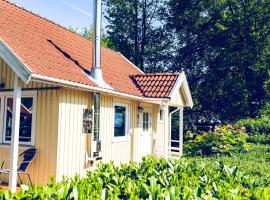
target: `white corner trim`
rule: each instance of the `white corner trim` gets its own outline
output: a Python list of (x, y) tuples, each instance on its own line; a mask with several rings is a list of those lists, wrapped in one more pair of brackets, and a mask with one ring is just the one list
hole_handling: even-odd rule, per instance
[(0, 38), (0, 55), (9, 66), (17, 75), (23, 82), (27, 84), (30, 81), (32, 72), (29, 67), (21, 61), (17, 55), (9, 48), (7, 44), (5, 44)]
[(141, 69), (134, 64), (122, 54), (120, 52), (116, 52), (121, 56), (134, 67), (142, 73), (145, 74)]

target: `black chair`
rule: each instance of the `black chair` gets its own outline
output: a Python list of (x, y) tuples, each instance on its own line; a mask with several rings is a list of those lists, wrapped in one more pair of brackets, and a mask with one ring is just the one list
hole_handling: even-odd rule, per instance
[[(31, 163), (36, 157), (37, 153), (37, 149), (36, 148), (32, 148), (23, 152), (19, 155), (19, 159), (23, 160), (18, 163), (18, 171), (17, 171), (20, 182), (22, 185), (22, 181), (20, 175), (21, 174), (25, 174), (27, 175), (31, 185), (32, 185), (32, 182), (29, 173), (27, 171), (28, 168)], [(10, 159), (8, 159), (4, 161), (3, 160), (0, 171), (0, 176), (3, 172), (4, 174), (8, 174), (12, 171), (9, 169), (5, 169), (3, 168), (5, 164), (6, 161)]]

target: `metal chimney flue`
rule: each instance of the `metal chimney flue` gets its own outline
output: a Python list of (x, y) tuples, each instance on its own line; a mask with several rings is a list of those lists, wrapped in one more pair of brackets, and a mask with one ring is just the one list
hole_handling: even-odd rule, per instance
[(92, 42), (93, 40), (92, 61), (92, 66), (91, 75), (92, 77), (98, 85), (99, 87), (106, 88), (110, 88), (105, 82), (103, 78), (102, 72), (101, 61), (101, 31), (102, 11), (102, 0), (94, 0), (94, 4), (93, 6), (94, 10), (93, 14), (94, 20), (93, 33)]

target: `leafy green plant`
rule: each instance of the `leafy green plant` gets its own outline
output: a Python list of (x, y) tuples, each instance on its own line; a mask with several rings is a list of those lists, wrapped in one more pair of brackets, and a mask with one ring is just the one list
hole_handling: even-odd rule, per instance
[(222, 126), (218, 128), (215, 132), (207, 132), (200, 135), (197, 135), (194, 140), (190, 140), (186, 142), (184, 148), (185, 150), (185, 154), (189, 155), (198, 156), (198, 155), (207, 156), (217, 154), (221, 154), (232, 155), (241, 152), (247, 152), (250, 148), (247, 142), (246, 141), (247, 135), (241, 129), (237, 129), (233, 126), (229, 125), (225, 126)]
[(270, 116), (266, 115), (262, 115), (262, 116), (256, 119), (249, 118), (240, 120), (235, 124), (238, 127), (243, 127), (245, 128), (247, 133), (252, 134), (258, 135), (261, 134), (270, 134)]
[(258, 181), (250, 174), (245, 173), (235, 166), (230, 167), (221, 161), (217, 162), (209, 162), (193, 158), (184, 158), (176, 160), (174, 159), (168, 160), (160, 158), (147, 157), (140, 163), (131, 162), (128, 164), (124, 164), (117, 166), (112, 163), (106, 164), (101, 163), (95, 171), (89, 171), (86, 177), (65, 178), (60, 182), (56, 182), (52, 179), (51, 183), (43, 186), (36, 186), (32, 187), (23, 185), (20, 192), (16, 194), (12, 194), (6, 191), (0, 191), (0, 199), (70, 199), (74, 200), (79, 199), (129, 199), (133, 200), (146, 199), (158, 200), (161, 199), (171, 200), (180, 199), (268, 199), (270, 192), (270, 185), (269, 181)]
[(247, 139), (247, 142), (251, 143), (260, 144), (266, 144), (270, 145), (270, 135), (249, 135)]

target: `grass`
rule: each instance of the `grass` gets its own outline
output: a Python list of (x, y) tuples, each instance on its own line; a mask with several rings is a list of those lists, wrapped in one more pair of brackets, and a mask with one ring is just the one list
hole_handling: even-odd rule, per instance
[(252, 144), (252, 150), (246, 153), (239, 154), (232, 156), (224, 156), (196, 157), (189, 157), (189, 159), (198, 162), (198, 161), (205, 162), (207, 165), (214, 166), (216, 162), (222, 162), (226, 165), (231, 166), (236, 166), (242, 171), (252, 176), (258, 180), (262, 180), (262, 179), (266, 178), (270, 179), (270, 169), (269, 171), (270, 163), (270, 145), (258, 144)]

